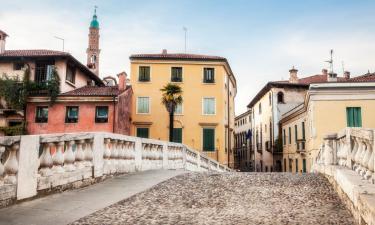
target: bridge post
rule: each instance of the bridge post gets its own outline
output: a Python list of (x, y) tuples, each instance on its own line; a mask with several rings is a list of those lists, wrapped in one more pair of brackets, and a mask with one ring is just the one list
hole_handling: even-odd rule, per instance
[(142, 169), (142, 147), (143, 149), (142, 143), (142, 139), (140, 138), (136, 138), (135, 141), (135, 154), (134, 158), (135, 162), (135, 171), (141, 171)]
[(201, 171), (201, 165), (200, 152), (198, 152), (197, 155), (197, 171)]
[(103, 156), (105, 147), (104, 144), (104, 134), (102, 133), (96, 133), (94, 134), (93, 143), (93, 150), (92, 148), (93, 154), (93, 176), (95, 177), (99, 177), (103, 176), (104, 165), (104, 161)]
[(162, 155), (162, 161), (163, 169), (169, 169), (168, 166), (168, 146), (166, 142), (163, 142)]

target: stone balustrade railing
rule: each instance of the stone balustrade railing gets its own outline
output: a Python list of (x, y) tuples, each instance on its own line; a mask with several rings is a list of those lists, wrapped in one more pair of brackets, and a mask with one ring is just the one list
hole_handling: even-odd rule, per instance
[(375, 161), (375, 129), (353, 128), (346, 128), (336, 134), (326, 135), (312, 167), (314, 172), (318, 172), (326, 176), (332, 184), (357, 220), (359, 224), (375, 224), (375, 176), (374, 171)]
[(327, 165), (336, 165), (345, 167), (357, 172), (362, 178), (372, 183), (375, 183), (375, 176), (374, 172), (375, 166), (375, 154), (374, 150), (375, 138), (375, 129), (351, 128), (345, 128), (345, 129), (336, 134), (326, 135), (316, 160), (316, 164)]
[(109, 175), (149, 170), (164, 169), (185, 169), (191, 171), (215, 171), (222, 172), (231, 170), (227, 167), (182, 144), (134, 137), (110, 133), (94, 133), (47, 134), (49, 135), (30, 135), (10, 137), (0, 137), (0, 207), (8, 204), (14, 201), (32, 197), (40, 192), (44, 192), (84, 186), (99, 181)]

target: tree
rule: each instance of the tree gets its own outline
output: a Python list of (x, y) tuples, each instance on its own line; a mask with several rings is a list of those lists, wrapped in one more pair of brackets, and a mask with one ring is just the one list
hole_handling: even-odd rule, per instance
[(177, 105), (182, 103), (183, 101), (182, 94), (182, 90), (180, 86), (175, 84), (169, 83), (166, 85), (161, 89), (162, 93), (162, 103), (166, 108), (169, 114), (169, 141), (173, 141), (174, 120), (174, 115)]

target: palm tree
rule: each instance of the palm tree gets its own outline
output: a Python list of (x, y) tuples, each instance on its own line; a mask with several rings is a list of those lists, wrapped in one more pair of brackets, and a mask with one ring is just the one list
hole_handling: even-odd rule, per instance
[(162, 91), (162, 103), (166, 108), (169, 114), (169, 141), (172, 142), (173, 140), (174, 120), (174, 116), (175, 110), (178, 104), (181, 104), (183, 101), (182, 95), (182, 90), (180, 86), (175, 84), (169, 83), (163, 87), (163, 88), (159, 90)]

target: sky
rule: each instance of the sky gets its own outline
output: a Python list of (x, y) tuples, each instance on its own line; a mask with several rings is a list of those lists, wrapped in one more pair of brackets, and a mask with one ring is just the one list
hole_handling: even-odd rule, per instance
[(227, 58), (237, 80), (236, 115), (246, 111), (246, 106), (256, 94), (268, 81), (288, 79), (290, 67), (295, 66), (298, 70), (298, 76), (302, 77), (321, 73), (322, 68), (328, 68), (329, 50), (334, 49), (334, 70), (340, 77), (344, 69), (350, 71), (353, 76), (375, 71), (374, 59), (375, 55), (375, 1), (365, 0), (320, 0), (290, 1), (268, 0), (146, 0), (66, 0), (62, 1), (46, 0), (21, 1), (17, 0), (0, 0), (0, 29), (9, 34), (5, 49), (43, 49), (62, 50), (62, 42), (53, 36), (65, 38), (65, 49), (82, 62), (86, 63), (86, 50), (88, 43), (88, 27), (92, 17), (94, 5), (98, 6), (97, 13), (100, 26), (100, 77), (117, 74), (122, 71), (130, 72), (129, 55), (137, 53), (159, 53), (166, 48), (169, 53), (184, 52), (184, 35), (183, 26), (187, 27), (187, 52), (192, 53), (223, 56)]

